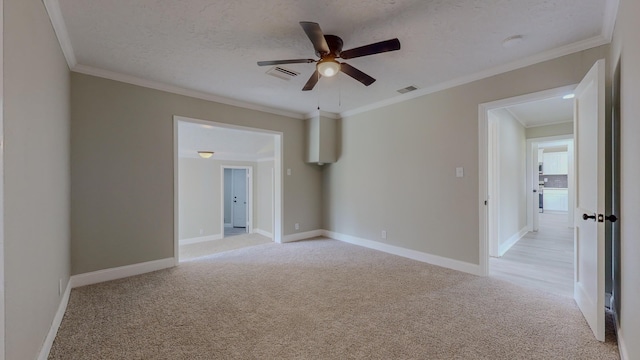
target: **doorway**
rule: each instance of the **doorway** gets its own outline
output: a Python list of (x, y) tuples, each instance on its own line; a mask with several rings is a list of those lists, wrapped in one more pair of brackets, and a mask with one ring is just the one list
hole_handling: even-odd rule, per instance
[(223, 230), (223, 237), (252, 233), (252, 226), (253, 202), (251, 201), (253, 197), (253, 184), (252, 167), (236, 166), (232, 166), (222, 165), (222, 187), (223, 209), (222, 214)]
[[(485, 273), (523, 286), (532, 287), (569, 297), (573, 296), (574, 250), (572, 222), (573, 214), (573, 177), (572, 170), (573, 146), (573, 100), (565, 95), (573, 93), (574, 85), (481, 105), (481, 127), (486, 131), (485, 148), (481, 160), (481, 179), (486, 178), (486, 190), (482, 191), (483, 200), (481, 211), (486, 214), (486, 223), (481, 224), (486, 232), (486, 248), (483, 256)], [(545, 190), (550, 192), (545, 202)]]
[[(574, 181), (576, 193), (573, 203), (575, 219), (574, 223), (575, 229), (573, 236), (574, 246), (574, 290), (573, 297), (597, 340), (604, 341), (605, 335), (605, 265), (606, 246), (605, 221), (615, 222), (617, 218), (610, 211), (607, 202), (611, 185), (606, 183), (607, 163), (616, 161), (607, 157), (606, 145), (612, 142), (606, 137), (605, 72), (605, 59), (600, 59), (594, 64), (577, 86), (554, 89), (479, 105), (479, 207), (480, 267), (482, 275), (489, 275), (490, 229), (493, 225), (490, 221), (489, 212), (490, 205), (501, 206), (490, 202), (489, 165), (492, 144), (490, 140), (489, 119), (492, 110), (529, 102), (560, 97), (564, 99), (573, 99), (574, 117), (573, 135), (575, 142), (575, 175)], [(529, 187), (527, 191), (536, 190)]]
[[(223, 251), (270, 242), (282, 243), (282, 144), (282, 132), (251, 128), (183, 117), (174, 116), (174, 257), (177, 265), (182, 260), (191, 260)], [(230, 215), (225, 219), (224, 184), (234, 185), (232, 180), (225, 182), (224, 169), (236, 170), (236, 205), (233, 214), (233, 223)], [(225, 240), (225, 225), (246, 234)]]

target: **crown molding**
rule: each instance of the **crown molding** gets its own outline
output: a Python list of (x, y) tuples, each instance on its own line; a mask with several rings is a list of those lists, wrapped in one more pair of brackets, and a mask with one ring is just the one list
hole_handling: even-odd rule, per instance
[(156, 81), (141, 78), (116, 72), (79, 64), (71, 69), (74, 72), (85, 74), (144, 87), (167, 92), (200, 99), (248, 109), (260, 111), (277, 115), (298, 119), (304, 119), (304, 115), (300, 113), (269, 107), (248, 102), (224, 97), (204, 92), (189, 89)]
[(328, 112), (320, 110), (316, 110), (305, 114), (305, 115), (304, 119), (306, 120), (321, 116), (324, 117), (332, 119), (340, 119), (340, 115), (337, 113)]
[(606, 0), (605, 5), (602, 30), (601, 35), (570, 44), (503, 65), (494, 67), (480, 72), (418, 90), (340, 113), (331, 113), (318, 110), (305, 114), (234, 99), (155, 81), (144, 79), (129, 75), (78, 64), (68, 33), (58, 0), (42, 0), (44, 4), (68, 65), (71, 71), (104, 78), (177, 94), (263, 112), (299, 119), (309, 119), (319, 114), (332, 119), (339, 119), (417, 98), (426, 95), (458, 86), (556, 58), (580, 51), (610, 43), (613, 35), (620, 0)]
[(430, 94), (466, 84), (493, 76), (557, 58), (588, 49), (607, 44), (611, 42), (601, 35), (594, 37), (530, 56), (507, 64), (498, 66), (482, 71), (428, 87), (419, 89), (405, 94), (340, 113), (340, 117), (344, 118), (413, 99)]
[(612, 41), (618, 10), (619, 4), (619, 0), (606, 0), (602, 31), (602, 35), (608, 42)]
[(42, 0), (48, 14), (55, 33), (62, 50), (64, 56), (67, 62), (69, 69), (73, 69), (77, 65), (77, 61), (75, 55), (68, 33), (65, 21), (64, 21), (58, 0)]

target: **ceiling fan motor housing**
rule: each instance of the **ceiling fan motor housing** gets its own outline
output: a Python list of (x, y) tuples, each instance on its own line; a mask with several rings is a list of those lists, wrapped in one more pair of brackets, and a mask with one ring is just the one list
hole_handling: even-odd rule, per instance
[(318, 57), (322, 58), (327, 55), (333, 56), (335, 58), (340, 57), (340, 55), (342, 51), (343, 45), (343, 41), (340, 37), (333, 35), (324, 35), (324, 37), (330, 50), (329, 54), (321, 54), (317, 52), (315, 53)]

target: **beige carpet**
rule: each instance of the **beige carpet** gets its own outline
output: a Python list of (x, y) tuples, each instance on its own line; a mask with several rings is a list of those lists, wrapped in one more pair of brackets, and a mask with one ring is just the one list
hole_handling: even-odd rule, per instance
[(222, 252), (253, 246), (271, 243), (271, 239), (256, 233), (248, 234), (236, 235), (217, 240), (207, 241), (193, 244), (183, 245), (179, 246), (179, 258), (181, 262), (188, 261), (202, 257)]
[(519, 287), (497, 279), (478, 277), (331, 240), (319, 239), (281, 245), (273, 243), (221, 253), (182, 264), (175, 268), (72, 290), (67, 311), (50, 354), (51, 359), (417, 359), (618, 359), (618, 349), (611, 333), (604, 344), (596, 341), (573, 301), (565, 297)]

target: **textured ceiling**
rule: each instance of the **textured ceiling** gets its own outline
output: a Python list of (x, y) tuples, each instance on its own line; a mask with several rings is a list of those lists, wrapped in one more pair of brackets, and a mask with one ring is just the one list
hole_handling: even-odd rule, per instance
[(506, 109), (520, 122), (526, 127), (532, 127), (569, 122), (573, 122), (573, 107), (574, 101), (571, 99), (564, 99), (561, 97), (555, 97), (555, 98), (525, 103), (508, 107)]
[[(545, 52), (551, 57), (608, 42), (607, 10), (615, 0), (360, 0), (356, 1), (334, 0), (234, 0), (58, 0), (63, 20), (77, 64), (72, 64), (76, 71), (91, 69), (117, 73), (267, 107), (303, 114), (307, 114), (317, 109), (333, 113), (344, 113), (402, 96), (395, 91), (411, 85), (426, 89), (501, 67), (522, 63)], [(305, 92), (300, 90), (314, 70), (314, 64), (295, 64), (284, 66), (301, 74), (288, 82), (266, 74), (270, 67), (258, 67), (255, 61), (315, 57), (312, 45), (299, 25), (299, 21), (318, 21), (324, 33), (341, 36), (347, 49), (397, 37), (403, 46), (399, 51), (352, 59), (347, 62), (377, 79), (373, 85), (366, 87), (346, 75), (322, 79), (313, 91)], [(522, 35), (523, 41), (516, 46), (504, 47), (501, 41), (514, 35)], [(57, 0), (46, 0), (48, 10)]]

